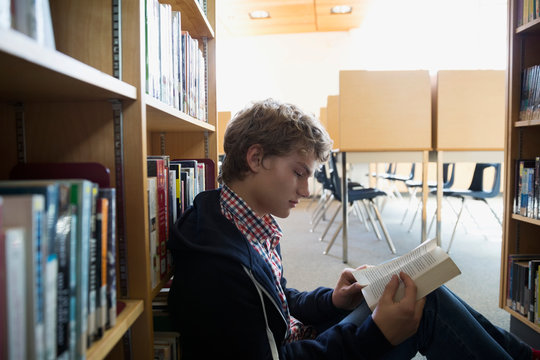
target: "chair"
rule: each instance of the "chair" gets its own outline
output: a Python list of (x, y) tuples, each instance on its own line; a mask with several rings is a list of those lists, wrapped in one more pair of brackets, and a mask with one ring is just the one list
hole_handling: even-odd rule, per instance
[[(454, 239), (456, 229), (462, 214), (463, 210), (466, 206), (466, 200), (469, 199), (478, 200), (484, 202), (488, 207), (498, 222), (502, 225), (502, 221), (489, 204), (486, 199), (495, 197), (500, 193), (501, 177), (501, 163), (476, 163), (472, 179), (469, 188), (465, 190), (459, 190), (448, 188), (443, 190), (443, 197), (452, 197), (461, 199), (461, 207), (457, 215), (456, 223), (455, 223), (449, 245), (447, 249), (447, 253), (449, 252)], [(494, 173), (492, 185), (488, 190), (484, 189), (484, 174), (490, 168), (494, 168)], [(432, 189), (432, 193), (436, 192), (436, 189)]]
[[(374, 212), (380, 227), (384, 234), (387, 243), (392, 253), (395, 254), (396, 250), (380, 214), (380, 212), (375, 203), (374, 199), (379, 196), (386, 196), (386, 193), (377, 189), (371, 188), (356, 187), (348, 186), (348, 201), (353, 209), (359, 202), (363, 204), (371, 224), (378, 239), (381, 240), (381, 237), (373, 217)], [(334, 190), (333, 197), (341, 203), (341, 204), (334, 214), (332, 220), (336, 217), (340, 209), (342, 209), (341, 186), (341, 179), (338, 173), (336, 161), (337, 155), (336, 153), (332, 153), (329, 161), (331, 169), (330, 170), (330, 179)], [(330, 250), (336, 238), (342, 229), (343, 225), (343, 221), (342, 220), (323, 254), (327, 254)], [(358, 206), (356, 211), (360, 211)]]
[(399, 199), (402, 199), (402, 196), (395, 183), (397, 182), (401, 182), (405, 183), (408, 181), (414, 180), (413, 179), (415, 175), (415, 168), (416, 164), (412, 162), (410, 171), (408, 175), (404, 175), (396, 174), (397, 166), (397, 164), (394, 164), (393, 174), (387, 174), (385, 178), (390, 184), (390, 188), (394, 194), (396, 194)]
[[(443, 189), (451, 188), (454, 182), (455, 176), (455, 163), (443, 163)], [(410, 194), (410, 202), (415, 198), (417, 193), (423, 186), (423, 181), (416, 181), (411, 179), (405, 182), (405, 186), (406, 185)], [(415, 212), (409, 226), (408, 232), (411, 231), (414, 224), (414, 221), (423, 202), (419, 201)], [(437, 181), (428, 181), (428, 187), (431, 191), (437, 187)], [(402, 223), (404, 222), (410, 206), (408, 206), (405, 212), (401, 222)]]

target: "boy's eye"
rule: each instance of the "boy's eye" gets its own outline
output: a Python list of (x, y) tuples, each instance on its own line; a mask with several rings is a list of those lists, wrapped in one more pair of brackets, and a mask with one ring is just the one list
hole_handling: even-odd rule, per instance
[(296, 176), (301, 177), (304, 175), (303, 173), (295, 170), (294, 172)]

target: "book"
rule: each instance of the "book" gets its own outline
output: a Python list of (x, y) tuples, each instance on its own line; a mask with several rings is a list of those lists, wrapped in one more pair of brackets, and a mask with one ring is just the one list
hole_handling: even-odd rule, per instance
[(5, 293), (3, 288), (2, 290), (5, 295), (7, 313), (2, 319), (5, 319), (6, 333), (6, 344), (7, 348), (2, 350), (2, 358), (11, 359), (27, 359), (27, 345), (26, 340), (27, 326), (26, 303), (27, 305), (25, 270), (26, 249), (25, 242), (25, 229), (21, 227), (5, 229), (5, 243), (0, 242), (5, 253), (5, 260), (6, 282)]
[(151, 280), (151, 287), (154, 288), (160, 280), (160, 265), (159, 258), (158, 235), (157, 203), (157, 181), (156, 177), (147, 177), (148, 207), (149, 240), (149, 252), (151, 268), (150, 270)]
[(88, 275), (88, 300), (87, 304), (88, 308), (87, 313), (88, 318), (87, 323), (87, 346), (91, 345), (97, 333), (96, 322), (96, 316), (97, 312), (96, 307), (97, 285), (97, 270), (98, 266), (97, 245), (98, 230), (96, 225), (97, 213), (97, 198), (98, 190), (97, 185), (92, 183), (91, 188), (90, 238), (89, 241), (89, 251), (86, 255), (88, 258), (89, 268)]
[(160, 279), (165, 278), (167, 265), (166, 264), (166, 244), (168, 240), (168, 222), (169, 224), (167, 207), (168, 193), (168, 177), (165, 165), (165, 159), (148, 157), (147, 162), (147, 173), (148, 177), (156, 177), (157, 217), (157, 244), (159, 260)]
[[(45, 207), (45, 199), (43, 195), (27, 194), (25, 195), (7, 195), (3, 197), (3, 224), (6, 228), (13, 227), (19, 227), (24, 228), (24, 242), (25, 246), (23, 278), (26, 285), (26, 305), (24, 311), (26, 315), (26, 341), (28, 358), (45, 359), (45, 328), (44, 311), (45, 307), (44, 300), (44, 286), (45, 268), (43, 259), (43, 237), (46, 224)], [(15, 303), (16, 308), (21, 305)]]
[(116, 188), (100, 188), (99, 191), (100, 196), (107, 200), (108, 204), (107, 215), (107, 234), (106, 257), (106, 317), (105, 328), (108, 329), (116, 324), (116, 243)]
[[(408, 253), (389, 261), (376, 266), (353, 271), (353, 274), (360, 285), (365, 286), (362, 290), (365, 300), (372, 311), (375, 308), (393, 274), (399, 274), (400, 271), (407, 273), (414, 281), (417, 287), (417, 299), (424, 297), (448, 281), (462, 273), (450, 257), (442, 248), (437, 245), (436, 239), (432, 239), (423, 243)], [(398, 301), (404, 296), (404, 286), (401, 282), (395, 296), (395, 300)]]

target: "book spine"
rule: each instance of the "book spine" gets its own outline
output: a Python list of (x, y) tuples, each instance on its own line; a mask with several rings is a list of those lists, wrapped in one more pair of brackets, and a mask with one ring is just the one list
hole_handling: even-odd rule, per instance
[(70, 283), (70, 279), (72, 272), (70, 272), (71, 250), (71, 235), (74, 231), (72, 221), (73, 214), (69, 201), (69, 186), (62, 186), (60, 189), (58, 212), (58, 217), (56, 225), (56, 240), (55, 245), (58, 261), (57, 294), (57, 314), (56, 337), (56, 352), (58, 358), (62, 358), (64, 354), (69, 355), (70, 320), (70, 301), (71, 296)]
[(87, 322), (88, 326), (87, 333), (87, 346), (91, 345), (96, 334), (96, 314), (97, 274), (98, 263), (97, 262), (97, 247), (98, 249), (97, 240), (98, 233), (96, 224), (97, 222), (97, 187), (92, 185), (91, 195), (91, 209), (90, 228), (89, 251), (86, 255), (88, 259), (89, 268), (88, 275), (88, 298), (87, 302), (88, 308), (87, 316), (88, 318)]
[(12, 228), (5, 231), (5, 248), (6, 282), (5, 294), (9, 294), (6, 298), (6, 305), (8, 310), (5, 318), (7, 325), (6, 329), (7, 341), (7, 349), (4, 349), (3, 354), (8, 359), (25, 359), (31, 354), (27, 354), (27, 323), (25, 310), (27, 301), (26, 283), (25, 276), (26, 272), (25, 263), (25, 253), (27, 252), (24, 237), (24, 228)]
[(107, 230), (107, 284), (106, 288), (107, 310), (106, 328), (112, 328), (116, 323), (116, 191), (113, 187), (108, 189), (102, 189), (105, 193), (108, 199), (109, 207), (108, 205)]

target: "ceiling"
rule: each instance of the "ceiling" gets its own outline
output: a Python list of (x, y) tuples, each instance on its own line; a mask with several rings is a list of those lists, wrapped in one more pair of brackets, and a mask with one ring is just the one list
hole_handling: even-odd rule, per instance
[[(216, 12), (219, 29), (231, 36), (249, 36), (273, 34), (339, 31), (346, 31), (352, 28), (359, 27), (367, 10), (368, 3), (372, 0), (239, 0), (216, 0)], [(338, 5), (349, 5), (353, 8), (350, 14), (331, 14), (331, 8)], [(249, 12), (263, 10), (269, 12), (271, 18), (259, 19), (250, 19)]]

